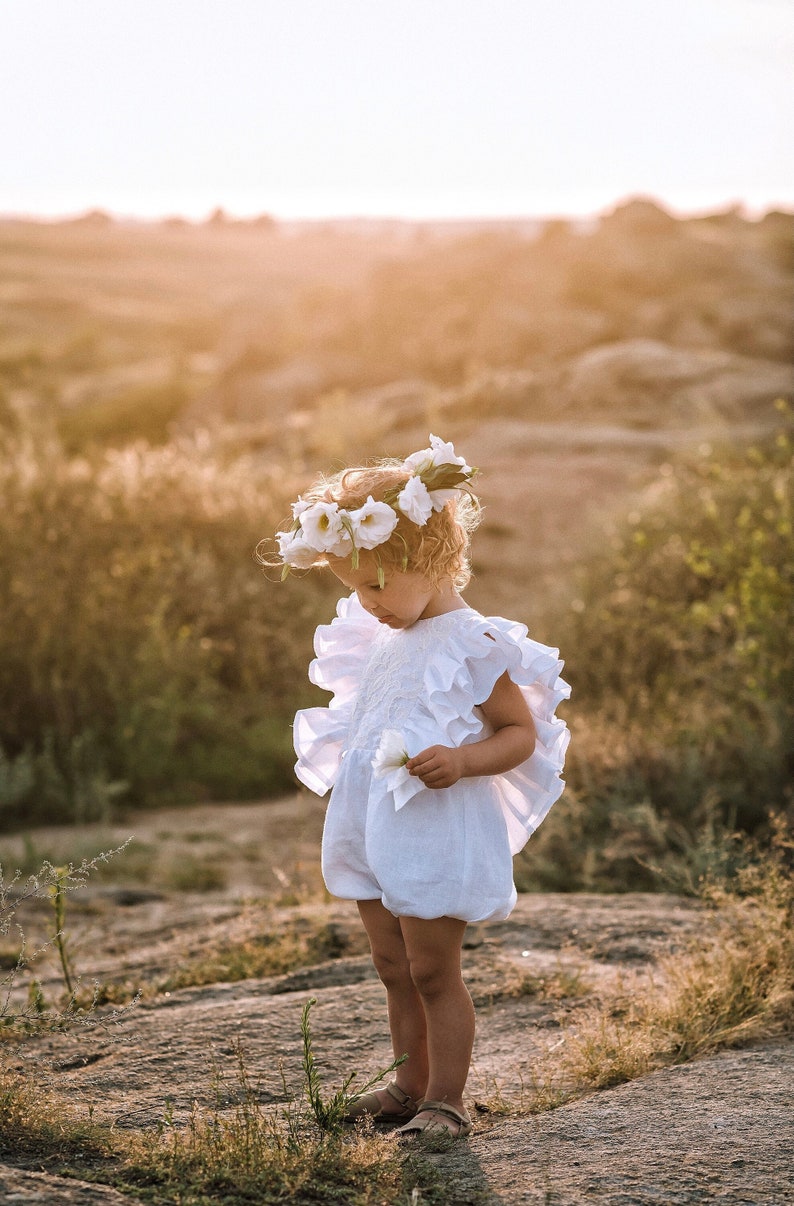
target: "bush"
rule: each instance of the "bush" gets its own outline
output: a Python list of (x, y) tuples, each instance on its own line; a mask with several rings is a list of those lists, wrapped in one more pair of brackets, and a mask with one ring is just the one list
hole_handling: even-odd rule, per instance
[(550, 889), (643, 889), (659, 883), (651, 864), (675, 875), (681, 888), (713, 868), (724, 834), (736, 827), (752, 833), (762, 828), (769, 811), (790, 804), (794, 739), (794, 550), (792, 546), (792, 445), (783, 432), (768, 446), (683, 465), (662, 478), (663, 493), (656, 505), (627, 525), (609, 554), (587, 568), (570, 621), (556, 626), (577, 704), (567, 772), (569, 791), (544, 824), (519, 870), (519, 885)]
[(173, 424), (187, 404), (190, 396), (188, 386), (177, 378), (169, 381), (126, 389), (112, 397), (83, 403), (78, 408), (61, 412), (57, 422), (59, 436), (68, 453), (78, 453), (95, 445), (122, 445), (141, 440), (153, 445), (167, 442)]
[(142, 445), (105, 453), (94, 462), (66, 459), (55, 445), (41, 450), (22, 442), (6, 446), (0, 469), (0, 541), (5, 552), (0, 573), (0, 733), (0, 823), (51, 819), (82, 819), (101, 814), (120, 790), (136, 803), (214, 796), (240, 799), (292, 785), (289, 723), (296, 704), (307, 699), (306, 671), (314, 625), (329, 609), (320, 583), (267, 584), (253, 558), (254, 545), (277, 524), (277, 502), (290, 490), (275, 472), (243, 457), (224, 465), (196, 441), (154, 450)]

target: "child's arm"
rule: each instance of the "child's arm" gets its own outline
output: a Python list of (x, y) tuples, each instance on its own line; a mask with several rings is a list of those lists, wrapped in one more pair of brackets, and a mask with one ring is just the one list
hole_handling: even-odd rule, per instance
[(482, 712), (494, 731), (492, 735), (480, 741), (454, 748), (438, 745), (432, 746), (422, 751), (406, 763), (406, 769), (421, 780), (426, 787), (435, 789), (450, 787), (461, 778), (499, 774), (511, 770), (530, 757), (535, 747), (536, 735), (533, 721), (521, 691), (505, 672), (497, 681), (490, 698), (481, 705)]

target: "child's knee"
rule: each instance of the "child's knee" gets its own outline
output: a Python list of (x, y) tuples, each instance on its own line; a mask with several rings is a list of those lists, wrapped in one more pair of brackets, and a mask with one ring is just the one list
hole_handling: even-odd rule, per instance
[(458, 969), (451, 969), (445, 964), (431, 957), (423, 956), (411, 958), (410, 965), (410, 977), (418, 993), (424, 998), (431, 998), (447, 991), (452, 983), (457, 984), (460, 978)]
[(397, 987), (411, 980), (410, 967), (404, 952), (401, 953), (390, 949), (377, 949), (373, 946), (371, 954), (374, 966), (381, 982), (388, 988)]

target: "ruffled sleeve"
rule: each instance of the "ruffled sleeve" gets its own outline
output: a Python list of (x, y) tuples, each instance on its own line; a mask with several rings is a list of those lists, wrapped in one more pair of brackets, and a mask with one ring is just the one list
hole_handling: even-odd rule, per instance
[(334, 694), (328, 707), (315, 707), (298, 711), (294, 719), (293, 740), (298, 760), (294, 770), (299, 780), (318, 795), (324, 795), (335, 781), (348, 732), (362, 673), (367, 661), (378, 622), (363, 609), (354, 595), (339, 601), (336, 618), (328, 625), (319, 626), (315, 632), (314, 645), (316, 657), (309, 666), (309, 678), (316, 685)]
[(428, 709), (436, 725), (444, 731), (450, 745), (457, 746), (483, 737), (483, 717), (475, 710), (489, 698), (499, 677), (506, 672), (521, 690), (532, 716), (537, 736), (535, 748), (529, 759), (510, 771), (493, 777), (493, 782), (506, 823), (512, 854), (519, 852), (565, 788), (561, 776), (570, 735), (566, 723), (555, 715), (558, 704), (570, 696), (570, 686), (559, 676), (563, 666), (557, 650), (530, 639), (524, 625), (498, 617), (484, 617), (470, 611), (468, 621), (454, 630), (443, 650), (430, 660), (425, 675)]

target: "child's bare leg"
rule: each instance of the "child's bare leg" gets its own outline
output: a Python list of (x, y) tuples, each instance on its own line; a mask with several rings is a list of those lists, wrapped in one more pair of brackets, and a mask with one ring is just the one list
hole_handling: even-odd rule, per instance
[(463, 1093), (470, 1066), (475, 1027), (474, 1007), (461, 975), (460, 957), (466, 922), (451, 918), (427, 920), (403, 916), (400, 921), (412, 979), (422, 1001), (427, 1027), (429, 1074), (425, 1097), (430, 1100), (443, 1101), (458, 1110), (463, 1110)]
[[(402, 1090), (417, 1101), (426, 1095), (428, 1068), (426, 1022), (422, 1001), (412, 978), (400, 921), (377, 900), (358, 901), (359, 911), (370, 941), (373, 962), (380, 978), (386, 989), (390, 1031), (395, 1059), (407, 1053), (408, 1058), (397, 1070), (394, 1079)], [(378, 1096), (386, 1114), (398, 1111), (399, 1107), (389, 1094), (379, 1091)]]

